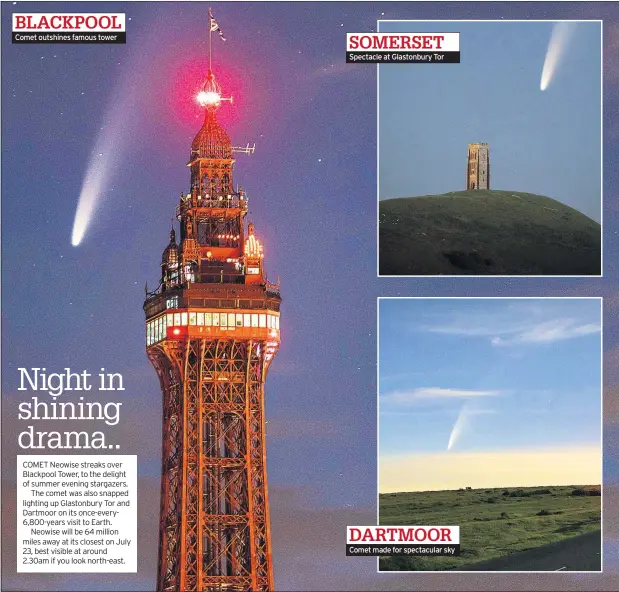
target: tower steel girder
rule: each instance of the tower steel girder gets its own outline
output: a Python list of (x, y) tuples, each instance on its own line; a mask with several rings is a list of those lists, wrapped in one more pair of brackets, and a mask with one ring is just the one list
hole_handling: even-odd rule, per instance
[(265, 343), (260, 341), (225, 339), (189, 339), (184, 342), (166, 340), (148, 349), (148, 355), (157, 371), (163, 393), (163, 434), (158, 591), (273, 591), (264, 436), (264, 384), (268, 363), (265, 359)]

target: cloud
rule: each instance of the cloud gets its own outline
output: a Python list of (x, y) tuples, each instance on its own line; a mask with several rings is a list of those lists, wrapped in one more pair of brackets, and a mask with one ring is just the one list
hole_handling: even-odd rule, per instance
[(433, 491), (455, 489), (468, 486), (476, 488), (552, 485), (600, 484), (602, 478), (601, 455), (601, 445), (576, 445), (558, 448), (540, 449), (512, 449), (487, 452), (455, 452), (388, 454), (379, 456), (379, 493), (389, 493), (405, 491)]
[(499, 310), (472, 308), (455, 312), (437, 319), (435, 323), (425, 325), (421, 330), (432, 333), (452, 336), (488, 338), (492, 345), (516, 345), (521, 344), (538, 345), (577, 338), (601, 332), (600, 310), (598, 303), (594, 303), (594, 308), (582, 306), (583, 301), (568, 301), (558, 303), (552, 300), (512, 302)]
[(515, 333), (522, 330), (523, 326), (522, 322), (517, 322), (511, 327), (509, 323), (504, 326), (498, 326), (492, 322), (481, 326), (474, 322), (469, 324), (468, 318), (460, 320), (462, 321), (444, 325), (426, 326), (425, 330), (431, 333), (444, 334), (444, 335), (468, 337), (489, 337), (499, 332), (503, 334)]
[(395, 391), (382, 396), (383, 400), (398, 404), (406, 404), (413, 403), (419, 400), (436, 399), (465, 398), (496, 396), (502, 394), (502, 391), (494, 390), (475, 390), (433, 387), (426, 387), (422, 388), (417, 388), (405, 391)]
[(561, 318), (546, 322), (540, 323), (517, 333), (511, 337), (507, 338), (496, 336), (491, 339), (491, 344), (496, 345), (535, 344), (550, 343), (558, 341), (566, 340), (601, 332), (601, 325), (594, 323), (580, 323), (574, 319), (566, 318)]

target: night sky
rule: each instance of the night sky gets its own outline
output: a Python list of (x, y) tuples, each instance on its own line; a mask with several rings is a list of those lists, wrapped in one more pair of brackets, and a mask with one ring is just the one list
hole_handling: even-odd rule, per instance
[[(282, 345), (267, 377), (267, 445), (275, 582), (278, 590), (397, 589), (555, 589), (558, 581), (550, 576), (377, 575), (374, 558), (345, 558), (345, 525), (376, 523), (376, 296), (567, 295), (604, 296), (605, 402), (604, 537), (608, 541), (603, 576), (561, 575), (561, 589), (608, 589), (614, 587), (619, 569), (619, 458), (619, 315), (619, 168), (615, 159), (619, 146), (619, 7), (613, 3), (349, 3), (220, 3), (212, 9), (228, 41), (213, 38), (213, 67), (225, 94), (234, 94), (234, 104), (221, 107), (218, 116), (236, 146), (256, 142), (256, 154), (237, 157), (235, 180), (249, 193), (251, 218), (265, 247), (266, 268), (270, 279), (282, 278)], [(153, 590), (156, 573), (160, 451), (161, 395), (156, 374), (144, 354), (144, 284), (158, 285), (161, 257), (180, 192), (189, 189), (189, 147), (202, 119), (193, 97), (207, 70), (207, 3), (13, 3), (2, 4), (2, 328), (3, 590)], [(576, 280), (522, 278), (378, 279), (376, 275), (376, 68), (368, 64), (345, 65), (345, 33), (374, 30), (378, 18), (527, 18), (604, 18), (604, 278)], [(22, 575), (15, 574), (15, 462), (17, 433), (26, 427), (17, 418), (19, 366), (98, 371), (101, 367), (124, 374), (126, 391), (109, 398), (123, 402), (120, 426), (107, 430), (123, 454), (138, 454), (138, 574)], [(11, 12), (126, 12), (127, 45), (11, 45)], [(90, 161), (98, 155), (111, 168), (92, 221), (80, 246), (70, 246), (77, 199)], [(38, 429), (70, 429), (50, 424)], [(109, 134), (103, 151), (98, 141)]]

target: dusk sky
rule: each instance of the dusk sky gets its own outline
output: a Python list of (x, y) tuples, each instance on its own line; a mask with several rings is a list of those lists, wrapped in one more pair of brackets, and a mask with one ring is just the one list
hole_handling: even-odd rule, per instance
[(599, 22), (573, 24), (549, 85), (543, 93), (540, 89), (541, 74), (554, 25), (550, 22), (526, 23), (507, 22), (475, 23), (422, 23), (413, 21), (404, 23), (380, 22), (380, 32), (460, 32), (460, 64), (402, 66), (398, 64), (379, 66), (380, 180), (380, 199), (438, 194), (464, 189), (468, 143), (487, 142), (490, 147), (490, 189), (511, 190), (546, 195), (573, 207), (599, 222), (601, 214), (601, 26)]
[[(266, 387), (267, 442), (275, 582), (277, 590), (556, 589), (556, 581), (541, 575), (475, 577), (455, 581), (453, 573), (422, 576), (376, 574), (376, 558), (347, 558), (344, 554), (345, 525), (376, 523), (376, 325), (378, 296), (605, 296), (605, 382), (605, 537), (610, 544), (601, 577), (564, 575), (562, 589), (608, 589), (618, 568), (619, 520), (611, 508), (619, 507), (619, 256), (619, 117), (619, 11), (616, 3), (345, 3), (219, 3), (211, 7), (228, 41), (213, 38), (213, 66), (224, 93), (234, 95), (234, 104), (221, 107), (218, 118), (237, 146), (256, 142), (255, 155), (238, 155), (234, 179), (249, 193), (250, 218), (264, 243), (266, 266), (270, 279), (282, 278), (281, 348), (270, 369)], [(189, 189), (188, 151), (202, 119), (193, 97), (207, 71), (207, 3), (2, 3), (2, 330), (3, 590), (153, 591), (156, 573), (161, 431), (161, 394), (157, 376), (146, 356), (144, 338), (144, 285), (155, 288), (179, 193)], [(522, 278), (378, 279), (376, 275), (376, 68), (368, 64), (345, 64), (345, 33), (375, 30), (378, 18), (524, 18), (605, 18), (605, 143), (604, 278), (579, 280)], [(138, 454), (138, 574), (15, 574), (15, 460), (18, 432), (26, 427), (17, 418), (19, 366), (97, 371), (102, 367), (124, 375), (126, 391), (108, 398), (123, 403), (120, 424), (108, 430), (122, 454)], [(126, 12), (127, 45), (11, 45), (11, 13), (17, 11)], [(90, 162), (101, 154), (108, 171), (92, 221), (79, 247), (70, 244), (78, 197)], [(457, 188), (464, 182), (466, 143), (457, 154)], [(538, 90), (542, 59), (539, 55), (531, 81)], [(551, 101), (558, 86), (539, 95)], [(497, 147), (492, 144), (492, 161), (498, 165)], [(439, 166), (432, 177), (446, 174)]]
[(387, 299), (380, 301), (379, 413), (380, 421), (379, 442), (380, 492), (449, 489), (468, 486), (479, 487), (572, 484), (599, 484), (601, 475), (601, 309), (599, 299), (560, 300), (556, 299), (445, 299), (441, 300)]

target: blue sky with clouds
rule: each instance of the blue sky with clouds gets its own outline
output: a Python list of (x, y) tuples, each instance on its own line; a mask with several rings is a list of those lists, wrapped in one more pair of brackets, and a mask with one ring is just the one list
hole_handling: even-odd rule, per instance
[(541, 76), (554, 22), (380, 22), (380, 32), (460, 32), (461, 64), (379, 65), (379, 155), (379, 199), (437, 194), (464, 189), (468, 142), (486, 142), (490, 144), (491, 188), (542, 194), (567, 204), (599, 222), (601, 215), (601, 45), (601, 26), (599, 22), (579, 23), (571, 30), (549, 85), (543, 93), (540, 89)]
[(444, 451), (452, 437), (452, 451), (536, 450), (561, 447), (599, 445), (601, 406), (600, 300), (596, 299), (388, 299), (380, 301), (380, 366), (379, 379), (380, 401), (380, 454)]

